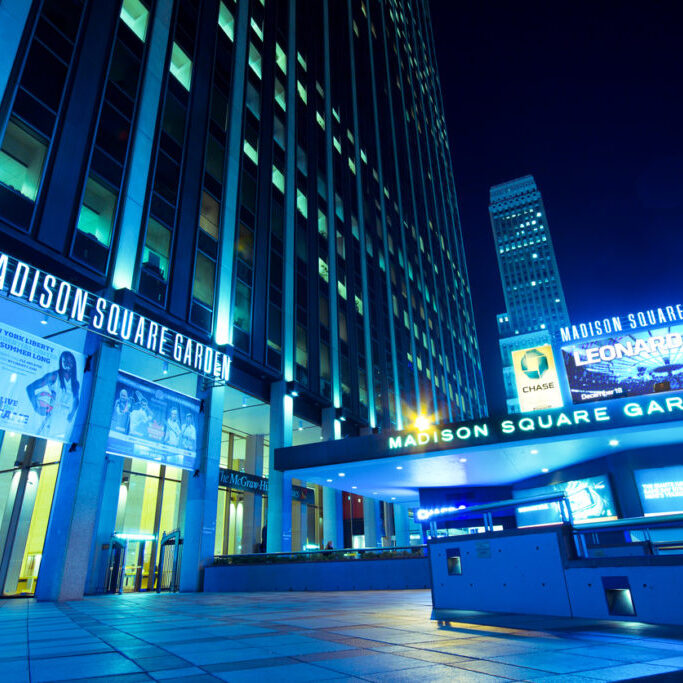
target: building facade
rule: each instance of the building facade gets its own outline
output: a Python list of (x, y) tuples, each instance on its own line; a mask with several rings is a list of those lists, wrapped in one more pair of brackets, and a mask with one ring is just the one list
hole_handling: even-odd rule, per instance
[(497, 316), (500, 348), (508, 412), (520, 412), (520, 407), (512, 359), (512, 351), (552, 344), (560, 328), (570, 323), (545, 209), (541, 195), (532, 176), (525, 176), (490, 188), (489, 212), (506, 307), (506, 311)]
[[(487, 411), (427, 2), (228, 0), (9, 0), (0, 7), (0, 234), (0, 323), (13, 344), (1, 381), (27, 386), (6, 396), (0, 459), (0, 574), (3, 593), (61, 599), (98, 591), (151, 589), (162, 581), (161, 558), (177, 558), (181, 538), (180, 588), (198, 589), (202, 568), (217, 554), (354, 544), (408, 544), (408, 510), (401, 505), (287, 479), (272, 466), (275, 448), (404, 426), (422, 414), (437, 422), (481, 416)], [(28, 365), (17, 358), (42, 348), (44, 359)]]

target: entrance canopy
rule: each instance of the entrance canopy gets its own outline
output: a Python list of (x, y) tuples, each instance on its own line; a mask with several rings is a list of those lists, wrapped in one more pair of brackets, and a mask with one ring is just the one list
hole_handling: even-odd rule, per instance
[(668, 392), (654, 395), (595, 403), (556, 410), (481, 419), (460, 423), (438, 425), (280, 449), (275, 452), (275, 468), (311, 483), (355, 492), (360, 495), (405, 503), (418, 502), (418, 489), (431, 487), (508, 485), (530, 477), (600, 457), (615, 450), (629, 450), (683, 442), (683, 392)]

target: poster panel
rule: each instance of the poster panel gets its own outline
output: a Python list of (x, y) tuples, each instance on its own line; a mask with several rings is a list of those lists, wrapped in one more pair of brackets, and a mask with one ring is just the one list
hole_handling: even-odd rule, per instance
[(555, 408), (564, 406), (557, 371), (551, 345), (546, 344), (540, 346), (518, 350), (512, 352), (512, 359), (515, 379), (521, 412), (530, 412)]
[(622, 334), (582, 343), (562, 346), (562, 354), (573, 403), (577, 404), (614, 398), (620, 398), (672, 391), (683, 389), (683, 325), (678, 324), (667, 327)]
[(156, 462), (160, 464), (189, 469), (195, 469), (197, 459), (198, 439), (200, 424), (200, 401), (196, 399), (124, 372), (119, 371), (107, 447), (107, 452), (118, 456), (139, 458)]
[(69, 349), (51, 341), (0, 322), (0, 429), (63, 442), (74, 441), (74, 425), (81, 399), (82, 385), (85, 358), (83, 354)]

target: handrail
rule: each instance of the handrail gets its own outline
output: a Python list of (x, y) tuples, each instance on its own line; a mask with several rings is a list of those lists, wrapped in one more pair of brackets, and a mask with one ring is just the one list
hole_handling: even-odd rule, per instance
[(614, 520), (607, 522), (589, 522), (575, 523), (572, 529), (576, 532), (585, 532), (606, 531), (625, 528), (632, 529), (646, 529), (656, 527), (678, 526), (683, 524), (683, 513), (631, 518), (625, 518)]
[(396, 554), (400, 552), (410, 552), (410, 554), (424, 556), (426, 552), (427, 545), (421, 545), (380, 547), (374, 548), (348, 548), (296, 551), (284, 551), (268, 553), (253, 553), (222, 555), (214, 555), (214, 561), (224, 562), (233, 560), (247, 564), (251, 560), (260, 563), (265, 563), (269, 560), (273, 561), (297, 558), (301, 559), (310, 558), (328, 559), (361, 560), (363, 555), (384, 554)]

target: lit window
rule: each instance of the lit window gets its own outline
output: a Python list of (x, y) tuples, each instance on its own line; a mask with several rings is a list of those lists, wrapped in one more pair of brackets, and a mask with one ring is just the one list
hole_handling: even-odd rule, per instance
[(42, 169), (46, 153), (46, 145), (34, 135), (11, 120), (8, 124), (4, 140), (0, 149), (0, 182), (33, 201), (36, 197), (42, 173)]
[(146, 34), (149, 16), (149, 12), (139, 0), (124, 0), (122, 6), (120, 14), (121, 19), (141, 41), (145, 41)]
[(297, 91), (299, 96), (305, 105), (306, 103), (307, 105), (307, 94), (305, 86), (300, 82), (297, 79)]
[(144, 250), (143, 251), (142, 262), (146, 270), (152, 272), (158, 277), (167, 281), (168, 273), (168, 261), (170, 252), (171, 236), (170, 230), (154, 219), (150, 217), (148, 224)]
[(88, 176), (83, 200), (76, 228), (81, 232), (92, 236), (101, 244), (108, 247), (111, 241), (114, 214), (116, 206), (116, 196), (113, 192), (94, 180)]
[(287, 72), (287, 59), (286, 54), (279, 44), (276, 43), (276, 64), (285, 75)]
[(195, 267), (195, 271), (193, 287), (193, 297), (209, 307), (213, 307), (214, 293), (215, 273), (216, 263), (202, 253), (198, 251)]
[(286, 110), (285, 93), (285, 87), (281, 81), (277, 77), (275, 80), (275, 93), (274, 98), (276, 103), (284, 110)]
[(180, 83), (186, 90), (190, 90), (192, 71), (192, 62), (185, 52), (174, 42), (173, 44), (170, 67), (170, 72)]
[(262, 40), (263, 40), (263, 33), (260, 26), (258, 24), (253, 17), (252, 17), (250, 21), (251, 28), (253, 29), (255, 34)]
[(234, 41), (234, 18), (232, 14), (225, 4), (221, 1), (219, 8), (219, 15), (218, 22), (219, 26), (225, 33), (230, 41)]
[(283, 173), (274, 165), (272, 171), (272, 179), (273, 185), (277, 188), (284, 194), (285, 181)]
[(307, 218), (307, 197), (302, 191), (297, 188), (297, 210), (302, 214), (304, 218)]
[(306, 61), (302, 55), (298, 52), (297, 53), (297, 60), (305, 72), (306, 68), (307, 70), (307, 65)]
[(260, 80), (262, 76), (262, 58), (261, 54), (254, 44), (250, 42), (249, 49), (249, 66), (253, 71)]
[(246, 156), (250, 159), (256, 164), (258, 165), (258, 152), (245, 138), (244, 142), (243, 149)]
[(219, 228), (219, 202), (204, 190), (202, 196), (199, 223), (201, 229), (215, 239), (218, 240)]

